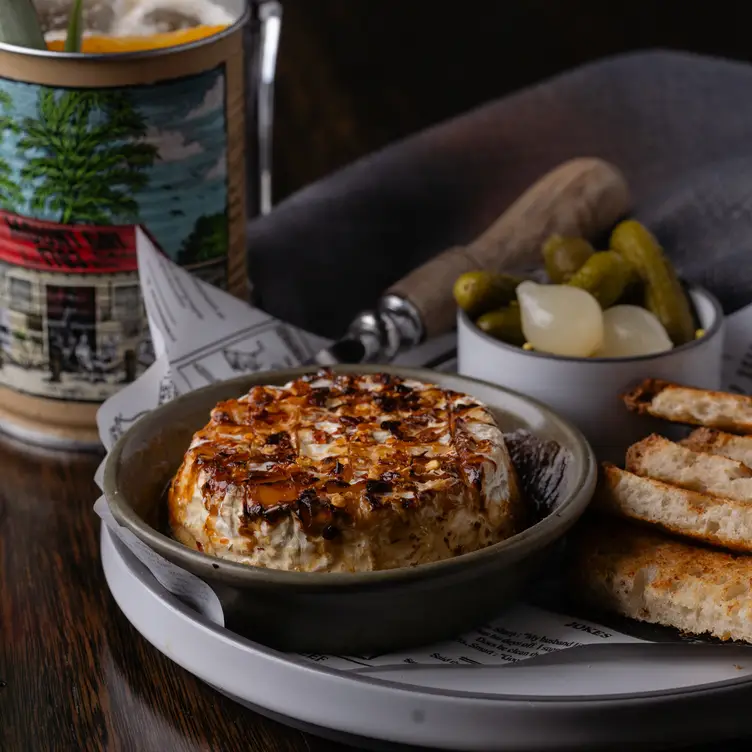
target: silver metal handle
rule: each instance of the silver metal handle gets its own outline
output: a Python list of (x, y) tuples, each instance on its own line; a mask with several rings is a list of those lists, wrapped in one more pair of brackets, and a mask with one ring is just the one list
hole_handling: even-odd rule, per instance
[(271, 212), (273, 202), (272, 183), (274, 102), (274, 89), (276, 73), (276, 67), (282, 18), (282, 4), (276, 0), (268, 0), (258, 4), (259, 34), (259, 75), (257, 99), (258, 127), (258, 149), (259, 209), (262, 216)]

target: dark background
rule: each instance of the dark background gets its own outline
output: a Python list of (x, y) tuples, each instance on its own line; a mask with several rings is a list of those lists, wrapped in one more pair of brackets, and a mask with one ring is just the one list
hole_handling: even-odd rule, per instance
[(425, 127), (584, 62), (619, 52), (657, 47), (684, 50), (745, 60), (752, 56), (752, 12), (749, 4), (741, 1), (682, 3), (671, 0), (492, 0), (455, 2), (419, 0), (283, 0), (284, 15), (278, 71), (275, 154), (275, 192), (277, 201), (360, 156)]

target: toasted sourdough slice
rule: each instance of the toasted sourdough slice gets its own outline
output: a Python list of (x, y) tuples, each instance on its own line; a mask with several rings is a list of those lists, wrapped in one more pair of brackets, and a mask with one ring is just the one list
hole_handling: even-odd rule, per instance
[(743, 640), (752, 643), (752, 558), (699, 547), (632, 523), (591, 513), (577, 525), (571, 539), (571, 557), (568, 563), (568, 579), (575, 595), (599, 610), (613, 612), (632, 619), (671, 627), (697, 635), (708, 634), (723, 640)]
[(659, 526), (664, 530), (710, 544), (742, 552), (752, 553), (752, 504), (708, 495), (670, 485), (657, 480), (636, 475), (608, 463), (604, 463), (593, 507), (604, 512)]
[(687, 387), (656, 379), (648, 379), (622, 396), (624, 403), (631, 411), (682, 424), (703, 426), (741, 434), (752, 433), (752, 397), (734, 394)]
[(698, 428), (679, 443), (697, 452), (703, 452), (723, 456), (740, 462), (752, 468), (752, 436), (739, 436), (707, 428)]
[(625, 468), (636, 475), (645, 476), (691, 490), (744, 502), (752, 503), (752, 469), (740, 462), (723, 456), (696, 451), (654, 434), (632, 446), (627, 450)]

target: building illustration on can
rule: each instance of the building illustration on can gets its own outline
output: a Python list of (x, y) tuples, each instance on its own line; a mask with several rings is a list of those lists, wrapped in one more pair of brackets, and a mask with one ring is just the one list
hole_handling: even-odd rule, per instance
[(235, 189), (228, 173), (227, 97), (225, 65), (158, 83), (109, 88), (72, 88), (0, 79), (0, 385), (35, 397), (101, 403), (124, 384), (134, 380), (153, 359), (138, 283), (135, 230), (140, 225), (167, 257), (216, 285), (227, 288), (232, 204)]

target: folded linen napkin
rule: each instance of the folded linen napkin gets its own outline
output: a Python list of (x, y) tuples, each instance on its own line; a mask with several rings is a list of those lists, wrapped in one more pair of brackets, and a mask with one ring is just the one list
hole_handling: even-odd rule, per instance
[(707, 287), (720, 298), (728, 314), (752, 300), (752, 65), (677, 52), (653, 51), (619, 56), (589, 64), (445, 122), (371, 155), (298, 192), (249, 226), (249, 260), (256, 304), (276, 316), (330, 338), (340, 335), (358, 311), (373, 304), (384, 289), (428, 258), (454, 244), (470, 242), (531, 183), (559, 163), (576, 156), (599, 156), (622, 168), (635, 196), (635, 215), (653, 229), (687, 280)]

